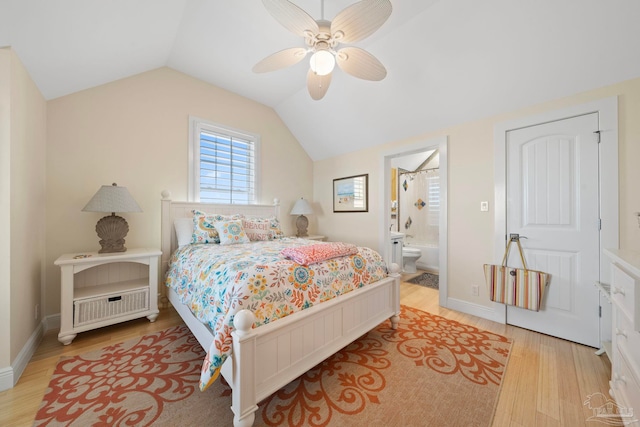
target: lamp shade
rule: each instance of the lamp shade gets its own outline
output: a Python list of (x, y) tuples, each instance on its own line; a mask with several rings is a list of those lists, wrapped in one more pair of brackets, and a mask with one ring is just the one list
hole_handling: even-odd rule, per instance
[(109, 212), (113, 213), (118, 212), (143, 212), (140, 207), (130, 194), (126, 187), (117, 186), (114, 182), (111, 186), (107, 185), (103, 185), (90, 200), (82, 210), (86, 212)]
[(296, 201), (293, 208), (290, 213), (292, 215), (306, 215), (313, 214), (313, 210), (310, 205), (305, 199), (301, 198), (300, 199)]

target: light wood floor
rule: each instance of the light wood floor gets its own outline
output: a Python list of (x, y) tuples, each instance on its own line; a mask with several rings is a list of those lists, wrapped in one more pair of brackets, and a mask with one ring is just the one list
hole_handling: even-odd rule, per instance
[[(404, 282), (401, 289), (401, 303), (508, 337), (514, 340), (495, 415), (493, 426), (596, 426), (600, 424), (586, 421), (594, 413), (582, 404), (591, 393), (600, 392), (608, 397), (610, 363), (606, 356), (595, 356), (594, 349), (515, 327), (501, 324), (438, 307), (438, 291)], [(0, 426), (31, 426), (36, 413), (56, 364), (61, 356), (72, 356), (183, 323), (173, 309), (163, 309), (155, 324), (142, 319), (79, 334), (70, 346), (63, 346), (57, 340), (57, 331), (49, 330), (16, 386), (12, 389), (0, 393)], [(460, 408), (464, 411), (464, 402), (460, 402)]]

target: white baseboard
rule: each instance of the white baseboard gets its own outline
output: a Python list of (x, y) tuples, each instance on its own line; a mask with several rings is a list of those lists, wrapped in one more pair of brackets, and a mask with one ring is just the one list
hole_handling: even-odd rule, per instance
[(59, 329), (60, 325), (60, 314), (55, 314), (44, 318), (32, 334), (10, 366), (5, 368), (0, 369), (0, 392), (6, 390), (13, 388), (18, 381), (32, 357), (46, 332), (52, 329)]
[(14, 384), (13, 380), (14, 376), (12, 367), (8, 367), (0, 369), (0, 392), (13, 388)]
[(0, 371), (0, 391), (6, 390), (14, 387), (18, 381), (24, 370), (31, 359), (42, 339), (45, 331), (45, 321), (43, 320), (31, 335), (13, 362), (11, 366)]
[(506, 322), (506, 317), (504, 311), (504, 305), (500, 304), (495, 304), (499, 307), (493, 308), (471, 303), (470, 302), (452, 298), (447, 298), (447, 308), (493, 321), (503, 324)]

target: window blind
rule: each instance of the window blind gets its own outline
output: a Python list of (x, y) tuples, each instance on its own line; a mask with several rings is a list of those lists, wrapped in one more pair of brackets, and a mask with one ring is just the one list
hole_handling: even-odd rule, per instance
[(214, 131), (210, 129), (205, 129), (201, 127), (199, 137), (200, 155), (199, 165), (200, 169), (199, 180), (200, 201), (210, 203), (248, 204), (255, 203), (256, 196), (255, 191), (255, 142), (250, 139)]
[(428, 185), (428, 200), (429, 224), (438, 226), (439, 222), (440, 202), (440, 180), (438, 175), (433, 176), (429, 176), (427, 179)]

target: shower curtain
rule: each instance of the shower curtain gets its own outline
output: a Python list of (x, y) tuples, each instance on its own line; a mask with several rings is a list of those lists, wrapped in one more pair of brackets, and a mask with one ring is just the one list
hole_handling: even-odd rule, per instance
[(439, 213), (440, 209), (439, 202), (440, 198), (439, 169), (430, 169), (413, 172), (405, 172), (399, 174), (399, 231), (407, 235), (407, 240), (430, 245), (437, 245), (439, 240)]

